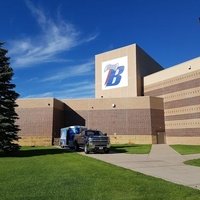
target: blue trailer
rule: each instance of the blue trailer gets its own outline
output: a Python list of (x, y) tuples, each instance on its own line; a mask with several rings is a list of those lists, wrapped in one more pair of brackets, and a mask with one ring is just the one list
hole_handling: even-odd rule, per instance
[(74, 140), (74, 135), (76, 134), (80, 134), (80, 132), (84, 131), (82, 130), (87, 130), (87, 128), (83, 126), (75, 125), (77, 126), (71, 126), (63, 128), (61, 128), (60, 133), (60, 146), (63, 148), (67, 147), (72, 148), (74, 147), (73, 138)]

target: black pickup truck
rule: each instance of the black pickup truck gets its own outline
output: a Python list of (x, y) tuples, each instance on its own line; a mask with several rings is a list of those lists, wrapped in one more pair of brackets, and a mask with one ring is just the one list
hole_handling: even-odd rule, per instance
[(74, 145), (76, 150), (77, 150), (78, 152), (79, 148), (84, 148), (84, 152), (87, 154), (90, 152), (101, 152), (108, 153), (110, 149), (110, 139), (107, 135), (102, 133), (101, 131), (95, 130), (84, 130), (79, 134), (75, 135), (74, 140)]

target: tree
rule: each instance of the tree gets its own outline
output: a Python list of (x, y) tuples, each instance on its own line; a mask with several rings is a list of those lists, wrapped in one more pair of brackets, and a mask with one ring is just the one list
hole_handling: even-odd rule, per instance
[(10, 66), (9, 59), (6, 55), (8, 51), (2, 47), (4, 43), (0, 42), (0, 150), (9, 151), (11, 151), (19, 149), (19, 145), (15, 142), (19, 140), (18, 131), (20, 130), (18, 125), (15, 124), (16, 120), (18, 117), (17, 113), (15, 111), (15, 107), (17, 107), (16, 100), (19, 96), (19, 94), (15, 92), (14, 87), (15, 89), (15, 84), (11, 83), (12, 78), (14, 74), (13, 70)]

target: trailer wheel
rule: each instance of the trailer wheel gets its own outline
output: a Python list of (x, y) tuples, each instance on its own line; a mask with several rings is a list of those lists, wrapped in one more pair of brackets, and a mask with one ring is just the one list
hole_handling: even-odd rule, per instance
[(84, 149), (85, 154), (88, 154), (89, 152), (87, 144), (86, 146), (85, 144)]
[(75, 151), (79, 151), (79, 146), (77, 142), (75, 142), (74, 145)]

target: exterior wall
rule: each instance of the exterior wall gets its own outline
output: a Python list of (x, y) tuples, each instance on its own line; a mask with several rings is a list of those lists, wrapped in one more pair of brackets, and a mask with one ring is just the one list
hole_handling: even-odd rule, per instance
[[(51, 98), (45, 99), (20, 99), (16, 102), (19, 106), (16, 110), (19, 116), (18, 123), (21, 129), (20, 134), (21, 138), (19, 142), (22, 145), (26, 145), (30, 146), (37, 145), (57, 145), (60, 134), (60, 128), (75, 125), (84, 125), (89, 128), (101, 130), (109, 135), (112, 143), (155, 143), (164, 140), (169, 144), (200, 144), (200, 57), (180, 64), (170, 68), (163, 70), (161, 66), (136, 45), (132, 45), (97, 55), (95, 58), (96, 65), (95, 78), (96, 99), (60, 100)], [(108, 61), (126, 56), (128, 59), (128, 86), (106, 90), (102, 90), (102, 62)], [(166, 138), (162, 138), (164, 131), (166, 134)]]
[[(102, 95), (103, 97), (104, 98), (123, 97), (136, 97), (137, 95), (137, 84), (136, 65), (136, 45), (131, 45), (129, 46), (128, 46), (111, 51), (100, 54), (95, 56), (95, 97), (100, 99)], [(108, 61), (114, 59), (121, 57), (125, 57), (123, 56), (128, 56), (128, 86), (119, 88), (106, 90), (102, 90), (102, 62)]]
[(56, 99), (22, 99), (17, 101), (19, 106), (16, 110), (19, 116), (19, 120), (17, 122), (20, 126), (21, 129), (20, 134), (21, 138), (19, 144), (25, 146), (40, 146), (57, 145), (60, 134), (60, 128), (72, 125), (83, 125), (93, 129), (99, 129), (107, 133), (111, 138), (111, 143), (156, 143), (156, 135), (157, 131), (164, 131), (164, 122), (163, 102), (162, 98), (146, 97), (136, 97), (134, 98), (120, 98), (98, 99), (72, 100), (66, 100), (60, 101)]
[(165, 70), (146, 77), (144, 79), (144, 90), (145, 95), (152, 96), (156, 96), (164, 98), (165, 127), (167, 138), (167, 143), (172, 144), (176, 143), (181, 144), (200, 144), (200, 58), (197, 58), (181, 64)]
[[(103, 98), (134, 97), (143, 95), (143, 76), (147, 75), (160, 70), (163, 68), (155, 61), (149, 56), (140, 48), (135, 44), (107, 52), (100, 54), (95, 56), (95, 97), (98, 98)], [(127, 56), (128, 60), (128, 86), (106, 90), (102, 90), (102, 62), (109, 61), (118, 58), (124, 57)]]
[(37, 145), (38, 146), (43, 145), (41, 146), (45, 146), (52, 145), (52, 139), (53, 117), (53, 99), (20, 99), (16, 101), (19, 106), (19, 107), (15, 109), (19, 116), (19, 118), (16, 123), (20, 125), (21, 132), (20, 130), (19, 135), (21, 138), (19, 141), (20, 145), (33, 146)]
[(64, 127), (66, 127), (67, 116), (66, 118), (65, 113), (65, 109), (66, 105), (62, 102), (56, 99), (54, 99), (53, 112), (53, 126), (52, 130), (53, 128), (52, 137), (53, 135), (52, 141), (53, 145), (58, 145), (59, 143), (60, 133), (60, 129)]
[(159, 64), (152, 58), (147, 54), (146, 55), (145, 51), (138, 46), (136, 44), (136, 61), (137, 73), (136, 71), (137, 77), (137, 95), (139, 96), (143, 96), (144, 94), (144, 90), (143, 77), (156, 72), (159, 71), (163, 70), (163, 69), (160, 64)]
[(156, 144), (157, 142), (157, 136), (153, 135), (110, 135), (110, 138), (111, 144)]
[[(83, 124), (80, 125), (85, 125), (89, 128), (94, 129), (99, 129), (111, 136), (111, 142), (114, 143), (157, 143), (155, 138), (158, 131), (164, 131), (164, 118), (163, 103), (161, 98), (145, 97), (136, 97), (134, 98), (127, 98), (97, 99), (75, 100), (61, 100), (64, 102), (73, 110), (75, 111), (73, 116), (70, 116), (75, 119), (78, 117), (84, 119)], [(77, 121), (71, 121), (70, 125), (74, 125)], [(150, 119), (154, 116), (154, 120)]]

